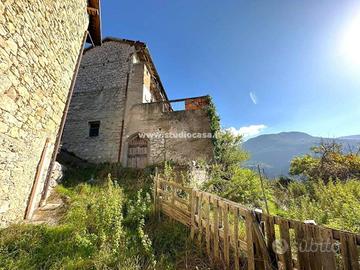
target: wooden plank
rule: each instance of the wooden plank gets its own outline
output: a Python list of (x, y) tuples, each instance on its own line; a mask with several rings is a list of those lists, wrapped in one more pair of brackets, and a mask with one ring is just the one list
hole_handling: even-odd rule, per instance
[(344, 270), (351, 270), (351, 264), (349, 251), (347, 241), (348, 243), (348, 238), (346, 233), (341, 233), (340, 236), (340, 244), (342, 259)]
[(211, 197), (207, 196), (205, 198), (205, 210), (206, 234), (206, 247), (207, 253), (210, 258), (211, 255), (211, 239), (210, 222), (210, 198)]
[(322, 246), (323, 250), (321, 256), (321, 260), (322, 260), (321, 264), (323, 269), (332, 270), (336, 270), (336, 260), (335, 253), (331, 248), (334, 241), (332, 235), (332, 231), (326, 228), (320, 228), (320, 233), (322, 242)]
[(36, 171), (35, 178), (32, 187), (28, 204), (25, 212), (25, 216), (24, 219), (29, 220), (31, 219), (35, 210), (38, 205), (35, 205), (35, 198), (38, 192), (39, 192), (40, 185), (40, 178), (44, 169), (44, 163), (47, 152), (49, 147), (48, 147), (50, 139), (46, 138), (45, 142)]
[(205, 195), (208, 195), (212, 197), (212, 198), (216, 198), (220, 201), (218, 202), (226, 203), (230, 206), (238, 207), (239, 209), (240, 214), (244, 219), (246, 216), (246, 214), (249, 210), (247, 208), (240, 204), (229, 200), (218, 196), (210, 193), (205, 192), (201, 192)]
[(217, 262), (219, 262), (220, 259), (219, 254), (219, 203), (217, 198), (213, 199), (214, 213), (214, 257)]
[(189, 201), (181, 198), (179, 197), (175, 194), (174, 198), (174, 202), (177, 202), (181, 204), (185, 207), (188, 208), (189, 212), (191, 210), (190, 207)]
[(171, 187), (171, 204), (174, 205), (175, 205), (175, 196), (176, 188), (175, 187)]
[(354, 235), (347, 233), (344, 232), (340, 234), (341, 252), (343, 262), (343, 266), (345, 270), (359, 270), (359, 257), (356, 242), (356, 238)]
[(359, 258), (358, 249), (356, 241), (356, 237), (352, 234), (348, 234), (348, 246), (350, 258), (351, 268), (353, 270), (359, 270)]
[(188, 193), (191, 193), (192, 189), (193, 188), (187, 187), (185, 187), (180, 184), (179, 184), (175, 182), (167, 181), (162, 179), (158, 180), (163, 184), (180, 189)]
[[(318, 227), (326, 228), (331, 230), (333, 235), (333, 239), (336, 240), (340, 241), (340, 237), (341, 233), (345, 233), (352, 234), (356, 239), (357, 246), (358, 245), (360, 245), (360, 234), (356, 234), (351, 232), (335, 229), (330, 228), (322, 226), (320, 226)], [(299, 221), (287, 219), (289, 223), (289, 228), (294, 229), (295, 229), (296, 225)], [(279, 226), (280, 220), (284, 219), (282, 217), (274, 216), (273, 217), (275, 221), (275, 224), (278, 224)]]
[(266, 242), (269, 256), (270, 256), (271, 263), (274, 269), (275, 268), (277, 267), (277, 257), (273, 249), (273, 244), (276, 238), (275, 233), (275, 231), (274, 220), (272, 216), (266, 215), (265, 218), (265, 228)]
[(173, 219), (178, 221), (183, 224), (187, 226), (190, 226), (190, 216), (185, 214), (182, 212), (174, 210), (172, 205), (168, 204), (162, 204), (162, 212), (168, 216), (173, 218)]
[[(260, 230), (251, 211), (246, 210), (243, 206), (237, 207), (237, 203), (230, 203), (220, 197), (190, 189), (189, 201), (177, 196), (176, 189), (185, 190), (176, 183), (165, 181), (160, 181), (155, 184), (154, 203), (159, 205), (167, 215), (191, 227), (191, 237), (195, 238), (196, 230), (199, 229), (198, 239), (201, 244), (204, 233), (206, 242), (206, 249), (208, 254), (212, 253), (217, 261), (220, 261), (220, 240), (223, 239), (223, 260), (228, 268), (230, 267), (230, 248), (233, 248), (235, 260), (234, 269), (240, 269), (239, 249), (244, 249), (244, 243), (248, 256), (247, 265), (249, 269), (263, 269), (260, 261), (265, 259), (267, 269), (271, 263), (273, 267), (277, 267), (276, 255), (272, 253), (272, 244), (275, 239), (275, 231), (274, 224), (279, 224), (281, 238), (288, 244), (289, 248), (280, 258), (284, 269), (293, 269), (293, 263), (290, 245), (290, 236), (289, 229), (294, 227), (298, 250), (301, 244), (311, 244), (311, 239), (320, 245), (328, 240), (332, 243), (333, 239), (341, 238), (342, 246), (341, 252), (343, 257), (344, 269), (351, 269), (360, 270), (358, 264), (359, 256), (357, 248), (359, 235), (317, 226), (306, 225), (300, 222), (262, 214), (258, 214), (257, 218), (264, 221), (264, 232)], [(294, 263), (299, 270), (335, 269), (335, 253), (326, 251), (309, 253), (299, 251), (297, 258)], [(246, 224), (246, 243), (238, 238), (238, 224), (240, 216), (245, 216)], [(233, 225), (234, 230), (230, 229), (228, 211), (233, 212), (235, 219)], [(210, 217), (210, 203), (214, 203), (213, 221)], [(164, 184), (171, 188), (162, 189)], [(162, 198), (168, 200), (163, 202)], [(204, 207), (201, 206), (204, 201)], [(223, 205), (223, 211), (220, 206)]]
[(187, 201), (186, 199), (185, 202), (186, 200), (188, 204), (188, 209), (191, 213), (192, 205), (192, 203), (194, 190), (192, 190), (189, 194), (189, 200)]
[(154, 183), (154, 191), (153, 196), (154, 204), (154, 208), (155, 216), (157, 215), (158, 211), (158, 203), (157, 199), (158, 195), (158, 169), (156, 166), (155, 170)]
[(87, 13), (90, 15), (94, 16), (98, 16), (99, 14), (99, 10), (95, 8), (91, 7), (87, 7)]
[(229, 228), (229, 223), (228, 219), (229, 215), (228, 216), (229, 205), (225, 203), (223, 205), (222, 203), (223, 215), (223, 221), (224, 239), (224, 259), (227, 269), (229, 269), (230, 265), (230, 254), (229, 235), (230, 237)]
[(253, 219), (252, 214), (249, 210), (246, 214), (245, 220), (246, 220), (246, 232), (247, 252), (247, 269), (250, 270), (255, 270), (255, 252), (254, 247), (253, 228)]
[(282, 219), (279, 225), (280, 233), (280, 237), (283, 244), (284, 250), (283, 249), (284, 254), (280, 254), (279, 258), (282, 263), (284, 270), (293, 270), (292, 261), (291, 246), (289, 230), (289, 224), (287, 220), (286, 219)]
[(196, 203), (197, 195), (195, 190), (193, 190), (191, 194), (190, 200), (191, 210), (191, 239), (193, 240), (195, 236), (195, 233), (197, 230), (195, 219), (196, 209)]
[(305, 236), (305, 227), (306, 225), (304, 223), (298, 222), (296, 227), (295, 228), (295, 237), (298, 251), (297, 256), (297, 266), (298, 270), (305, 270), (310, 269), (308, 254), (306, 251), (307, 243)]
[(311, 248), (312, 247), (310, 255), (310, 266), (312, 270), (322, 270), (322, 265), (321, 267), (322, 261), (321, 257), (322, 255), (319, 248), (318, 247), (320, 243), (321, 245), (321, 238), (320, 234), (319, 227), (314, 225), (308, 225), (309, 229), (310, 229), (312, 238), (312, 242), (311, 242), (313, 246), (309, 247)]
[(182, 208), (175, 205), (173, 205), (169, 202), (165, 201), (162, 201), (161, 204), (164, 205), (168, 206), (169, 207), (173, 210), (181, 213), (186, 216), (188, 216), (189, 222), (188, 221), (189, 225), (191, 221), (191, 214), (186, 208)]
[(259, 225), (258, 222), (253, 221), (253, 230), (256, 237), (256, 244), (258, 247), (258, 249), (261, 253), (261, 262), (258, 263), (257, 269), (263, 269), (265, 266), (265, 269), (269, 270), (272, 269), (271, 261), (270, 258), (266, 244), (264, 236), (261, 231), (260, 227), (260, 223)]
[(239, 241), (238, 243), (239, 237), (239, 222), (240, 214), (237, 207), (232, 207), (232, 209), (234, 217), (234, 231), (233, 235), (234, 249), (234, 262), (235, 270), (239, 270), (240, 268), (239, 248)]
[(322, 268), (322, 261), (321, 257), (322, 255), (318, 247), (321, 241), (321, 238), (319, 230), (319, 226), (317, 226), (309, 224), (305, 224), (305, 234), (304, 239), (306, 239), (306, 252), (308, 256), (309, 267), (314, 270), (321, 270)]
[(202, 208), (203, 194), (202, 192), (201, 192), (199, 193), (198, 208), (198, 229), (199, 227), (198, 240), (201, 245), (202, 239), (203, 230), (202, 221), (203, 212)]

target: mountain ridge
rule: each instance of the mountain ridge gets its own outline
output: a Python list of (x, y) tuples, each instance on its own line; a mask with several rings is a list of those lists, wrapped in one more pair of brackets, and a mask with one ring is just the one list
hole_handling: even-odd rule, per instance
[(251, 159), (244, 164), (250, 168), (259, 165), (264, 168), (265, 173), (272, 178), (288, 174), (290, 162), (294, 157), (311, 153), (311, 147), (319, 145), (321, 141), (334, 141), (343, 145), (345, 150), (348, 151), (357, 147), (360, 146), (360, 135), (356, 135), (344, 136), (336, 138), (326, 138), (313, 136), (304, 132), (294, 131), (282, 132), (274, 134), (263, 134), (248, 140), (243, 143), (243, 148), (250, 153)]

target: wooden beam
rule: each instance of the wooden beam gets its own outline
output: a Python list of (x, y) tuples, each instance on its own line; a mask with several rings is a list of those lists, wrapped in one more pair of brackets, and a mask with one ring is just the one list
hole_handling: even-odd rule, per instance
[(88, 14), (89, 12), (90, 17), (88, 30), (94, 43), (96, 46), (100, 46), (102, 44), (101, 27), (101, 15), (100, 4), (100, 0), (90, 0), (87, 9)]
[(87, 13), (92, 16), (99, 16), (100, 14), (99, 10), (95, 8), (91, 7), (87, 7)]
[(34, 201), (36, 196), (36, 193), (38, 189), (39, 182), (43, 168), (45, 157), (46, 156), (49, 143), (49, 138), (47, 138), (45, 142), (38, 166), (36, 172), (35, 178), (30, 195), (30, 197), (27, 206), (24, 219), (27, 220), (31, 219), (32, 217), (33, 212), (35, 209), (34, 205)]

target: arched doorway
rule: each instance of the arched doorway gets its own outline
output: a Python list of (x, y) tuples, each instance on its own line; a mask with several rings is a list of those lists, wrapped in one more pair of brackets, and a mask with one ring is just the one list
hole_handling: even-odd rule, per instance
[(136, 135), (130, 138), (128, 144), (127, 166), (133, 168), (145, 168), (148, 164), (148, 140), (144, 138), (140, 138), (138, 134), (136, 134)]

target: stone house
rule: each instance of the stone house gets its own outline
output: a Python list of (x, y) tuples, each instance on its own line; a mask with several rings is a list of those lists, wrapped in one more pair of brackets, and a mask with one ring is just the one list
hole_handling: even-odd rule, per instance
[(209, 96), (173, 100), (169, 100), (148, 49), (143, 42), (114, 38), (105, 38), (100, 46), (89, 48), (84, 53), (80, 67), (65, 126), (62, 142), (62, 148), (89, 162), (96, 163), (108, 162), (112, 163), (121, 162), (124, 166), (135, 167), (142, 167), (165, 160), (172, 160), (181, 163), (196, 160), (211, 160), (213, 155), (210, 125), (207, 109), (209, 102)]
[(101, 45), (100, 16), (99, 0), (53, 0), (49, 1), (37, 0), (0, 0), (0, 7), (0, 227), (6, 226), (10, 223), (31, 218), (33, 211), (39, 206), (39, 202), (45, 200), (52, 167), (54, 163), (62, 132), (69, 100), (80, 61), (85, 40), (95, 45)]

